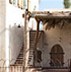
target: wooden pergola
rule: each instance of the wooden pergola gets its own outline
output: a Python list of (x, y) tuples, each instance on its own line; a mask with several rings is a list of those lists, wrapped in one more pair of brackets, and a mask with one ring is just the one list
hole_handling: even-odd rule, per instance
[(50, 29), (52, 26), (54, 29), (55, 25), (60, 24), (61, 25), (61, 29), (64, 25), (64, 24), (71, 23), (71, 11), (58, 11), (60, 12), (56, 11), (54, 12), (44, 11), (34, 11), (36, 12), (32, 12), (31, 16), (32, 14), (35, 19), (36, 19), (37, 23), (36, 37), (35, 43), (35, 47), (38, 45), (36, 45), (39, 39), (39, 35), (40, 37), (39, 32), (39, 24), (41, 20), (43, 24), (43, 25), (47, 24), (46, 27), (46, 29)]

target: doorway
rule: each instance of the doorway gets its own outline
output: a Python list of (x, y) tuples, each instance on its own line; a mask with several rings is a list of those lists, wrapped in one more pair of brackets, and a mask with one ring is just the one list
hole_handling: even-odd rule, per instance
[(58, 44), (57, 44), (53, 46), (50, 53), (50, 66), (55, 67), (59, 67), (63, 66), (64, 62), (64, 53), (62, 47)]

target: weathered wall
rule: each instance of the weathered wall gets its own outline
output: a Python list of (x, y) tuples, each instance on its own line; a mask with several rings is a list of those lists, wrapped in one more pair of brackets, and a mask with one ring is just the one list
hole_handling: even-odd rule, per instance
[[(5, 32), (6, 30), (5, 25), (5, 21), (6, 11), (5, 4), (6, 6), (5, 0), (0, 0), (0, 65), (2, 66), (4, 62), (3, 60), (5, 60)], [(1, 61), (1, 59), (2, 59), (2, 60)]]
[(64, 66), (68, 66), (68, 60), (71, 59), (71, 24), (65, 24), (62, 30), (61, 28), (60, 30), (59, 26), (54, 27), (56, 28), (51, 28), (50, 30), (44, 31), (45, 35), (44, 33), (43, 42), (43, 54), (42, 58), (43, 56), (43, 61), (41, 62), (43, 62), (42, 66), (46, 67), (51, 65), (49, 65), (50, 60), (50, 56), (51, 48), (56, 44), (60, 44), (63, 49), (64, 53), (64, 64), (65, 62)]

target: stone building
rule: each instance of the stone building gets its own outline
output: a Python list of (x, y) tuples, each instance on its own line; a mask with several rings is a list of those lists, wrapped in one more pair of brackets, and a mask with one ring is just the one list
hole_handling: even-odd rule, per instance
[[(71, 20), (70, 22), (71, 16), (71, 11), (69, 10), (59, 10), (61, 11), (57, 10), (59, 11), (55, 10), (57, 11), (43, 11), (39, 12), (41, 11), (36, 12), (38, 11), (33, 12), (34, 16), (35, 20), (36, 18), (37, 24), (37, 30), (35, 31), (31, 29), (29, 32), (29, 35), (26, 37), (28, 37), (27, 42), (28, 40), (27, 44), (27, 46), (29, 41), (29, 46), (26, 47), (26, 51), (28, 49), (30, 50), (24, 55), (28, 56), (26, 58), (26, 67), (29, 67), (26, 72), (33, 72), (33, 69), (36, 72), (38, 71), (39, 72), (39, 71), (44, 72), (69, 72), (70, 63), (71, 59), (70, 54), (71, 56), (71, 48), (70, 50), (71, 44), (70, 45), (71, 37)], [(43, 28), (40, 32), (39, 28), (40, 22), (42, 22)]]
[[(0, 65), (3, 66), (5, 61), (7, 67), (11, 65), (18, 65), (23, 67), (21, 68), (25, 67), (24, 71), (26, 72), (33, 72), (33, 69), (36, 72), (42, 71), (40, 72), (46, 72), (50, 71), (52, 72), (53, 70), (50, 69), (57, 69), (53, 72), (57, 71), (55, 72), (62, 70), (60, 71), (63, 72), (64, 71), (68, 72), (69, 68), (69, 66), (71, 58), (71, 48), (70, 50), (71, 44), (71, 19), (71, 12), (70, 10), (66, 10), (58, 11), (60, 10), (52, 11), (37, 11), (33, 12), (31, 9), (32, 14), (31, 12), (31, 16), (32, 15), (29, 21), (27, 19), (27, 30), (28, 28), (26, 35), (25, 33), (25, 37), (23, 37), (24, 30), (23, 30), (24, 25), (22, 16), (24, 10), (22, 10), (19, 8), (16, 5), (10, 4), (8, 0), (0, 0), (0, 28), (0, 60)], [(23, 70), (17, 68), (19, 67), (13, 67), (16, 68), (16, 71), (24, 72), (23, 71)], [(42, 30), (39, 30), (39, 25), (42, 24), (43, 28)], [(33, 9), (38, 8), (38, 7), (34, 5)], [(13, 72), (15, 72), (15, 70), (14, 71), (11, 70), (10, 72)], [(9, 70), (8, 68), (7, 72), (9, 72)], [(33, 2), (29, 3), (32, 4), (32, 3)], [(28, 4), (27, 2), (26, 4)], [(30, 5), (29, 7), (31, 7)], [(24, 56), (23, 54), (24, 52)], [(60, 70), (58, 70), (59, 68)], [(24, 40), (25, 39), (27, 40)], [(24, 44), (25, 43), (27, 44)], [(23, 49), (25, 50), (22, 50)]]

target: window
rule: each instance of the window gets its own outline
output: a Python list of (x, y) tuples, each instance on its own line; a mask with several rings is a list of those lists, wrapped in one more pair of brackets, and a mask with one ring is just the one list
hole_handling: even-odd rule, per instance
[(62, 47), (58, 44), (57, 44), (53, 46), (50, 53), (50, 66), (55, 67), (59, 67), (63, 66), (64, 62), (64, 53)]

